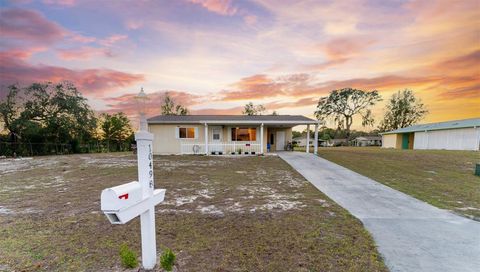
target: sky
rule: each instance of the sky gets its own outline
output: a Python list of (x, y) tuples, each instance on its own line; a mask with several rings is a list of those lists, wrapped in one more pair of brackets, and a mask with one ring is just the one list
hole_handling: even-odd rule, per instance
[[(123, 111), (133, 118), (137, 112), (134, 98), (142, 86), (149, 96), (148, 116), (160, 114), (160, 103), (166, 91), (178, 102), (187, 106), (193, 114), (241, 114), (243, 105), (249, 102), (266, 105), (268, 114), (275, 110), (280, 114), (299, 114), (312, 117), (319, 98), (333, 90), (349, 87), (367, 91), (378, 90), (384, 99), (372, 109), (378, 124), (384, 112), (384, 104), (393, 93), (406, 88), (412, 89), (428, 108), (429, 113), (422, 122), (433, 122), (480, 117), (480, 0), (428, 0), (424, 1), (398, 0), (354, 0), (350, 1), (320, 0), (166, 0), (106, 1), (80, 0), (0, 0), (0, 88), (5, 96), (5, 87), (11, 84), (69, 80), (74, 83), (96, 111), (103, 112)], [(360, 128), (359, 121), (353, 127)]]

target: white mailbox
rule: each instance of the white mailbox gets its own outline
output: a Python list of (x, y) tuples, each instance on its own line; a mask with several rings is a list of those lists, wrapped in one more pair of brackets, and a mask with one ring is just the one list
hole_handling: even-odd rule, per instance
[(165, 189), (155, 189), (151, 197), (143, 197), (141, 184), (136, 181), (105, 189), (101, 192), (101, 209), (112, 224), (124, 224), (144, 212), (153, 207), (164, 200), (165, 193)]
[(142, 190), (141, 185), (138, 181), (134, 181), (129, 183), (109, 188), (103, 190), (101, 194), (101, 207), (102, 211), (108, 211), (117, 212), (121, 210), (131, 206), (141, 201), (142, 199)]

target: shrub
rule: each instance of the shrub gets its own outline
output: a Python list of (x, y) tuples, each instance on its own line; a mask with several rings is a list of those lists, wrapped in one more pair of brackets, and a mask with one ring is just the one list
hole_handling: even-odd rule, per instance
[(161, 267), (167, 271), (172, 271), (173, 267), (176, 257), (172, 250), (168, 248), (161, 254), (160, 261)]
[(137, 256), (134, 251), (133, 251), (129, 248), (127, 244), (122, 244), (120, 248), (120, 252), (121, 264), (126, 268), (134, 268), (138, 266), (138, 263)]

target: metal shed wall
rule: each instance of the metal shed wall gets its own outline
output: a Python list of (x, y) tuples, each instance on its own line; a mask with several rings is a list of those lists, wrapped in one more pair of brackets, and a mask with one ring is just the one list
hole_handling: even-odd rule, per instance
[(435, 149), (458, 150), (479, 150), (480, 140), (480, 128), (464, 128), (460, 129), (438, 130), (423, 132), (415, 132), (414, 149)]

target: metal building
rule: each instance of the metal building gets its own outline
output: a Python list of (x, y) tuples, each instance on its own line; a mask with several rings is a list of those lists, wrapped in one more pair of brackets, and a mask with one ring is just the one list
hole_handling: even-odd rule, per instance
[(382, 133), (382, 148), (411, 149), (434, 149), (457, 150), (480, 150), (480, 118), (469, 119), (443, 122), (426, 124), (416, 125)]

